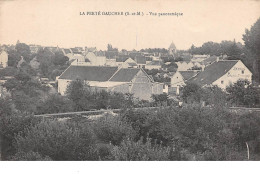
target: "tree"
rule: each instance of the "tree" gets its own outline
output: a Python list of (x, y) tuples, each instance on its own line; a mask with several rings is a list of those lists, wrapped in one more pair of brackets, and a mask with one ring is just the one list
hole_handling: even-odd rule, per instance
[(77, 111), (83, 110), (85, 109), (86, 111), (86, 107), (89, 99), (88, 100), (88, 95), (90, 95), (90, 93), (88, 85), (84, 85), (84, 82), (78, 79), (79, 80), (71, 81), (66, 90), (66, 95), (69, 99), (73, 101), (75, 105), (74, 104), (74, 109)]
[(63, 55), (62, 53), (58, 52), (56, 52), (52, 61), (53, 61), (53, 64), (57, 66), (57, 65), (61, 66), (65, 64), (69, 59), (68, 57)]
[(140, 141), (134, 142), (133, 140), (127, 139), (122, 142), (120, 146), (115, 146), (112, 151), (112, 155), (113, 155), (115, 160), (120, 161), (118, 160), (125, 161), (147, 161), (164, 160), (169, 160), (170, 156), (170, 152), (171, 148), (169, 147), (162, 147), (162, 145), (153, 145), (151, 139), (146, 139), (148, 140), (144, 143), (143, 144), (143, 139), (138, 140)]
[(15, 47), (16, 50), (19, 55), (24, 57), (25, 61), (29, 62), (30, 60), (30, 52), (31, 54), (30, 49), (30, 47), (24, 43), (17, 43)]
[(116, 117), (108, 114), (106, 114), (94, 122), (94, 131), (100, 141), (102, 141), (106, 143), (111, 143), (114, 145), (119, 145), (122, 141), (124, 139), (131, 138), (131, 139), (135, 138), (136, 133), (135, 132), (131, 126), (127, 123), (120, 119), (120, 117)]
[(19, 153), (20, 152), (26, 152), (24, 153), (36, 152), (43, 156), (47, 156), (54, 160), (97, 160), (98, 158), (95, 149), (95, 138), (90, 126), (85, 123), (83, 124), (77, 123), (79, 124), (63, 122), (52, 120), (42, 120), (41, 122), (35, 125), (30, 127), (23, 132), (19, 133), (15, 139), (15, 145)]
[(52, 94), (47, 97), (47, 99), (42, 102), (40, 102), (37, 106), (37, 114), (55, 113), (64, 112), (69, 112), (73, 111), (73, 102), (68, 99), (67, 98), (62, 96), (58, 94)]
[(245, 43), (245, 47), (249, 50), (254, 54), (254, 60), (255, 58), (254, 65), (254, 69), (253, 67), (255, 74), (255, 78), (259, 83), (260, 81), (260, 70), (259, 72), (260, 66), (260, 17), (256, 22), (251, 28), (250, 30), (246, 29), (242, 39), (243, 39)]
[(16, 67), (17, 65), (17, 64), (21, 58), (21, 56), (18, 52), (17, 54), (17, 51), (13, 50), (9, 50), (8, 53), (8, 66)]
[(152, 94), (152, 98), (154, 103), (157, 105), (161, 106), (162, 105), (167, 105), (167, 103), (169, 99), (168, 100), (168, 95), (165, 93), (161, 94), (157, 94), (159, 95), (155, 94)]
[(200, 102), (201, 97), (200, 90), (201, 90), (200, 86), (194, 83), (187, 83), (182, 89), (182, 95), (181, 95), (184, 100), (184, 101), (188, 102), (189, 101), (194, 102), (192, 101), (199, 102)]
[(254, 87), (253, 86), (249, 81), (245, 80), (239, 80), (235, 83), (227, 87), (226, 90), (228, 93), (228, 99), (232, 104), (239, 105), (243, 105), (247, 106), (252, 107), (259, 105), (260, 94), (258, 90)]

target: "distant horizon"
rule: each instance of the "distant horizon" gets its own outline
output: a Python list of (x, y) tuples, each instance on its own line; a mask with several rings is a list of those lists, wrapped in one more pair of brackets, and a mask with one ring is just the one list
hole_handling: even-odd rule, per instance
[[(226, 1), (222, 0), (214, 1), (200, 1), (196, 2), (175, 0), (171, 1), (165, 1), (153, 0), (149, 2), (145, 1), (126, 0), (124, 2), (116, 0), (103, 0), (83, 2), (83, 1), (58, 0), (54, 2), (49, 0), (41, 1), (43, 0), (35, 1), (26, 0), (24, 1), (0, 1), (0, 22), (1, 26), (0, 31), (1, 45), (15, 45), (18, 39), (22, 43), (39, 45), (47, 47), (73, 48), (74, 47), (95, 47), (99, 50), (106, 50), (107, 44), (111, 44), (114, 48), (130, 50), (138, 50), (152, 48), (168, 48), (172, 42), (176, 45), (177, 50), (188, 50), (192, 44), (199, 48), (203, 43), (211, 41), (218, 43), (225, 40), (239, 42), (244, 45), (242, 37), (246, 29), (250, 29), (251, 27), (259, 18), (260, 1), (236, 1), (232, 0)], [(80, 15), (81, 12), (94, 12), (92, 11), (113, 12), (144, 12), (146, 16), (97, 16), (93, 15), (85, 16)], [(149, 16), (149, 12), (178, 12), (183, 13), (183, 16), (175, 17), (177, 16)]]

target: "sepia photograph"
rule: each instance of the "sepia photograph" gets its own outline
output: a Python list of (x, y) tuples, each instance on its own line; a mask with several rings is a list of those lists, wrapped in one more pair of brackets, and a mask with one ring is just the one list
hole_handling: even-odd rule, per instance
[(170, 0), (96, 0), (55, 0), (0, 0), (0, 162), (35, 161), (85, 161), (89, 162), (128, 161), (161, 162), (186, 161), (260, 161), (260, 1), (250, 0), (214, 0), (210, 1)]

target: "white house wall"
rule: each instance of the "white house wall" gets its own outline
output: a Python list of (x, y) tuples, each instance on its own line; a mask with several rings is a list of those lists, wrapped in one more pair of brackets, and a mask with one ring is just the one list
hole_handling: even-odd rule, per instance
[(171, 79), (171, 87), (184, 86), (185, 85), (184, 80), (182, 76), (179, 72), (176, 72)]
[[(236, 83), (239, 79), (248, 80), (250, 82), (252, 82), (252, 74), (248, 68), (240, 61), (232, 67), (226, 74), (211, 84), (216, 85), (221, 88), (224, 89), (231, 84), (232, 84)], [(242, 72), (243, 70), (243, 74)]]

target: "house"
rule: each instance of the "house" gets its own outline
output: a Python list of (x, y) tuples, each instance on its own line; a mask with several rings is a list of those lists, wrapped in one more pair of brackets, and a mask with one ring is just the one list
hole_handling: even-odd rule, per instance
[(126, 55), (121, 55), (117, 57), (116, 60), (116, 65), (119, 66), (120, 66), (130, 57)]
[(90, 86), (92, 90), (96, 90), (98, 91), (103, 90), (111, 92), (131, 93), (137, 98), (146, 100), (150, 100), (152, 94), (163, 94), (163, 84), (155, 82), (143, 69), (139, 68), (124, 68), (108, 66), (74, 66), (72, 65), (64, 71), (58, 79), (58, 92), (64, 95), (67, 87), (71, 81), (79, 79), (83, 81)]
[(177, 50), (175, 44), (172, 42), (169, 47), (168, 50), (169, 55), (173, 55), (176, 54)]
[(192, 59), (190, 60), (193, 62), (201, 62), (206, 59), (210, 57), (210, 55), (193, 55)]
[(71, 65), (78, 66), (78, 65), (85, 66), (91, 66), (92, 65), (89, 59), (87, 58), (83, 58), (85, 57), (77, 59), (76, 59), (73, 61), (72, 61)]
[(122, 68), (137, 68), (138, 66), (136, 62), (131, 58), (128, 58), (126, 61), (121, 64)]
[(31, 53), (37, 53), (41, 47), (40, 45), (29, 45), (29, 46)]
[(151, 62), (146, 64), (145, 67), (145, 68), (149, 70), (156, 69), (158, 70), (162, 68), (162, 62), (158, 60), (153, 60), (155, 61), (151, 61)]
[(106, 61), (105, 65), (108, 66), (117, 66), (116, 59), (112, 58), (114, 59), (110, 58), (111, 59), (107, 58)]
[(176, 62), (177, 66), (178, 66), (177, 71), (184, 71), (191, 70), (194, 65), (193, 62), (189, 61), (178, 61), (180, 62)]
[(97, 55), (93, 52), (88, 52), (86, 56), (84, 57), (86, 58), (90, 61), (91, 65), (98, 66), (104, 66), (106, 63), (106, 57), (104, 56), (95, 56)]
[(201, 65), (207, 66), (211, 64), (216, 61), (219, 61), (219, 57), (215, 56), (214, 54), (213, 56), (211, 56), (208, 58), (207, 58), (201, 62)]
[(1, 51), (0, 54), (0, 68), (4, 68), (8, 66), (8, 53), (5, 51)]
[(137, 64), (139, 68), (145, 68), (146, 64), (146, 57), (144, 56), (135, 56), (135, 61)]
[(190, 70), (188, 71), (178, 71), (174, 74), (173, 74), (171, 78), (170, 87), (168, 91), (173, 94), (176, 93), (178, 96), (179, 94), (179, 88), (186, 85), (186, 81), (187, 81), (193, 77), (199, 72), (197, 71)]
[(240, 79), (247, 80), (250, 82), (252, 81), (252, 74), (248, 68), (239, 60), (220, 60), (222, 61), (217, 61), (207, 66), (204, 71), (202, 71), (195, 76), (190, 79), (189, 82), (195, 83), (203, 87), (208, 86), (216, 85), (221, 88), (224, 89), (228, 86), (235, 83), (236, 82)]
[(193, 77), (194, 76), (199, 72), (197, 71), (190, 70), (188, 71), (178, 71), (174, 74), (173, 75), (171, 78), (171, 82), (170, 86), (173, 87), (184, 86), (186, 81)]
[(92, 52), (95, 53), (97, 51), (96, 47), (85, 47), (85, 51), (87, 55), (88, 52)]
[(69, 49), (61, 49), (61, 50), (65, 57), (66, 55), (68, 57), (70, 61), (74, 59), (74, 55), (72, 51)]

